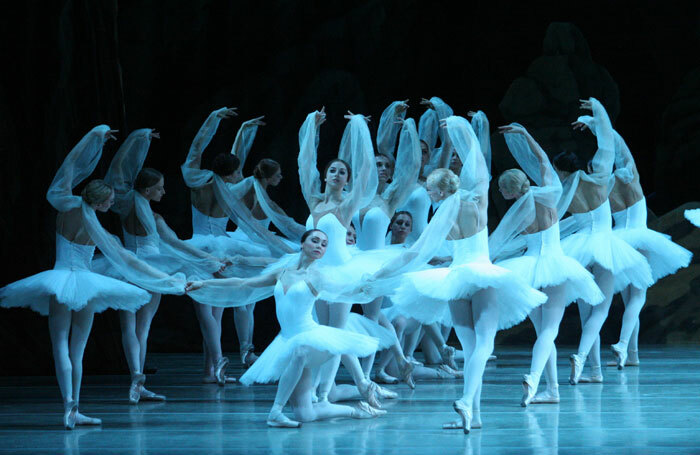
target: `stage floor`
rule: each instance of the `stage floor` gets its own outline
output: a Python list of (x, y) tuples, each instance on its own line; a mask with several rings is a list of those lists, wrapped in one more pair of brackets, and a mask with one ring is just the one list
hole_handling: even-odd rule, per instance
[[(489, 363), (484, 379), (482, 406), (483, 430), (473, 430), (469, 435), (441, 429), (441, 424), (456, 417), (450, 403), (461, 394), (462, 380), (419, 382), (415, 392), (403, 385), (389, 386), (400, 394), (399, 400), (384, 400), (387, 416), (370, 420), (342, 420), (308, 423), (300, 429), (270, 429), (264, 424), (276, 386), (256, 386), (247, 388), (235, 383), (222, 387), (200, 384), (201, 357), (197, 355), (152, 354), (148, 361), (159, 370), (148, 378), (149, 389), (167, 395), (167, 403), (144, 403), (134, 406), (127, 404), (128, 376), (89, 376), (84, 379), (80, 409), (88, 415), (103, 418), (102, 427), (63, 431), (60, 398), (54, 377), (0, 377), (0, 453), (65, 454), (297, 454), (316, 453), (330, 455), (373, 453), (430, 454), (595, 454), (700, 453), (700, 347), (644, 347), (641, 351), (641, 367), (619, 371), (612, 367), (604, 368), (605, 384), (568, 385), (568, 356), (572, 349), (559, 349), (560, 404), (520, 407), (522, 374), (529, 368), (530, 352), (523, 347), (497, 347), (498, 361)], [(240, 377), (241, 369), (231, 366), (228, 372)]]

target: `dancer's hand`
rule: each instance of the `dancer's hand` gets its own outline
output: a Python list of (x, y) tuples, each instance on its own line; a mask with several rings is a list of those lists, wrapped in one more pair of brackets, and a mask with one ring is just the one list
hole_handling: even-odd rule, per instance
[(435, 108), (433, 104), (430, 100), (425, 98), (421, 98), (420, 104), (424, 106), (426, 106), (426, 108), (435, 110)]
[(592, 112), (592, 103), (590, 99), (584, 100), (585, 99), (580, 99), (580, 109), (585, 110), (591, 110)]
[(205, 283), (201, 281), (192, 281), (186, 283), (185, 290), (186, 293), (198, 290), (204, 287)]
[(527, 132), (525, 128), (519, 125), (514, 124), (511, 124), (507, 125), (498, 127), (498, 132), (501, 134), (511, 133), (512, 134), (523, 134), (523, 135), (527, 134)]
[(396, 112), (400, 114), (401, 113), (408, 110), (409, 106), (407, 103), (408, 103), (409, 99), (407, 99), (405, 100), (400, 102), (400, 104), (398, 104), (396, 108)]
[(264, 126), (267, 124), (262, 120), (264, 117), (264, 115), (250, 120), (244, 123), (244, 127), (260, 126)]
[(447, 124), (446, 119), (442, 119), (440, 120), (439, 121), (439, 127), (442, 128), (447, 128)]
[(316, 126), (320, 125), (326, 121), (326, 119), (325, 106), (322, 106), (321, 110), (316, 112), (315, 116)]
[[(347, 110), (347, 114), (343, 116), (345, 117), (343, 118), (350, 120), (355, 114), (353, 113), (349, 110)], [(369, 123), (371, 120), (371, 116), (365, 116), (361, 114), (357, 114), (360, 115), (361, 115), (365, 121), (365, 122)]]
[(574, 122), (572, 122), (571, 125), (572, 125), (574, 130), (578, 130), (576, 129), (583, 131), (587, 129), (588, 127), (584, 122), (576, 121)]
[(156, 139), (160, 139), (160, 133), (158, 132), (154, 129), (152, 129), (149, 136), (150, 136), (151, 139), (156, 138)]
[(116, 140), (117, 139), (115, 133), (117, 133), (120, 131), (118, 130), (113, 130), (111, 129), (106, 132), (104, 142), (105, 140), (105, 143), (111, 139)]
[(467, 115), (469, 118), (473, 118), (477, 113), (476, 111), (468, 111)]
[(403, 126), (406, 120), (400, 117), (396, 117), (395, 121), (393, 123), (397, 125), (401, 125)]
[(233, 108), (226, 108), (218, 112), (217, 115), (220, 119), (226, 119), (230, 118), (234, 116), (238, 116), (238, 113), (236, 112), (237, 108), (235, 107)]

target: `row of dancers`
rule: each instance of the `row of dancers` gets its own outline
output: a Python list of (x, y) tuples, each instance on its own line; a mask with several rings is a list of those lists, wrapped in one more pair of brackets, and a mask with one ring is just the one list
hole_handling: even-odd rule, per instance
[[(56, 262), (54, 268), (0, 288), (1, 307), (28, 307), (48, 317), (56, 374), (64, 403), (63, 426), (100, 424), (102, 420), (83, 415), (79, 407), (82, 359), (95, 312), (119, 309), (123, 346), (131, 376), (129, 402), (166, 399), (145, 388), (144, 368), (149, 328), (164, 293), (191, 297), (203, 336), (204, 381), (222, 385), (236, 380), (226, 376), (227, 359), (221, 350), (221, 319), (224, 308), (232, 307), (243, 362), (248, 368), (239, 381), (245, 384), (278, 382), (277, 393), (266, 423), (274, 427), (298, 427), (304, 422), (333, 417), (369, 418), (382, 415), (381, 399), (397, 398), (395, 392), (378, 384), (402, 381), (413, 389), (416, 378), (464, 378), (463, 395), (452, 404), (459, 418), (442, 426), (467, 432), (482, 425), (480, 412), (482, 376), (497, 333), (530, 318), (537, 333), (529, 372), (524, 375), (522, 405), (559, 402), (555, 340), (566, 306), (577, 301), (583, 330), (577, 351), (571, 357), (570, 383), (602, 381), (599, 334), (615, 293), (621, 294), (625, 307), (619, 341), (611, 346), (617, 368), (639, 364), (637, 342), (640, 313), (650, 285), (690, 263), (692, 254), (646, 226), (646, 205), (634, 160), (622, 137), (614, 130), (603, 105), (595, 99), (581, 100), (581, 108), (591, 112), (572, 123), (574, 129), (588, 130), (596, 136), (597, 149), (587, 164), (570, 152), (558, 152), (552, 160), (523, 126), (515, 123), (499, 128), (519, 168), (507, 170), (496, 181), (503, 198), (514, 201), (491, 235), (487, 231), (487, 212), (491, 175), (490, 128), (481, 110), (459, 118), (440, 97), (421, 100), (426, 108), (418, 123), (407, 117), (407, 101), (394, 101), (381, 115), (375, 143), (371, 139), (367, 117), (350, 113), (337, 155), (320, 174), (317, 165), (319, 130), (326, 118), (325, 108), (308, 114), (299, 132), (299, 182), (310, 213), (305, 225), (299, 224), (270, 198), (266, 188), (280, 184), (282, 173), (278, 162), (262, 158), (251, 177), (241, 176), (258, 128), (265, 125), (262, 116), (242, 123), (230, 153), (217, 154), (205, 170), (201, 159), (221, 121), (237, 115), (235, 108), (212, 111), (198, 132), (181, 169), (191, 193), (193, 237), (183, 241), (150, 206), (165, 196), (164, 174), (143, 166), (152, 140), (160, 135), (150, 128), (133, 131), (118, 149), (103, 180), (91, 180), (77, 197), (72, 190), (95, 171), (105, 143), (117, 133), (104, 124), (92, 129), (69, 153), (48, 189), (47, 199), (59, 212), (56, 223)], [(258, 358), (253, 351), (254, 304), (273, 296), (281, 332)], [(96, 211), (119, 213), (123, 229), (123, 244), (101, 226)], [(462, 348), (464, 371), (457, 370), (455, 349), (445, 342), (453, 327)], [(355, 385), (334, 384), (341, 360)], [(424, 367), (411, 356), (419, 343), (433, 368)], [(587, 358), (592, 365), (591, 376), (581, 376)], [(377, 352), (381, 352), (374, 379), (370, 376)], [(363, 315), (350, 312), (353, 304), (362, 304)], [(337, 403), (348, 399), (361, 400), (354, 407)], [(282, 412), (291, 403), (294, 421)], [(542, 374), (548, 387), (537, 393)], [(229, 220), (238, 227), (227, 233)], [(101, 254), (92, 260), (96, 246)]]

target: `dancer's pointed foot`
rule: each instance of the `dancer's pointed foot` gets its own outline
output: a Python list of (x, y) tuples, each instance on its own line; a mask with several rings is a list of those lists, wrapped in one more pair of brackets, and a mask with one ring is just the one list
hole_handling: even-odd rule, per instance
[(224, 386), (226, 383), (226, 379), (225, 370), (230, 360), (226, 357), (221, 357), (217, 362), (215, 368), (215, 373), (216, 381), (219, 386)]
[(398, 398), (398, 393), (395, 392), (386, 388), (379, 386), (377, 388), (377, 393), (379, 398), (382, 399), (394, 399)]
[(638, 350), (634, 350), (628, 349), (627, 354), (628, 352), (627, 362), (626, 360), (625, 366), (632, 367), (636, 367), (640, 366), (640, 361), (638, 353)]
[(532, 402), (537, 390), (537, 382), (532, 374), (525, 374), (523, 377), (522, 387), (523, 385), (523, 396), (521, 400), (521, 406), (525, 407)]
[(453, 347), (445, 345), (440, 349), (440, 354), (442, 359), (442, 363), (447, 365), (454, 370), (458, 369), (455, 361), (455, 357), (456, 349)]
[(243, 346), (240, 351), (241, 363), (247, 368), (253, 365), (253, 363), (259, 358), (254, 352), (254, 345), (250, 344)]
[(102, 420), (98, 418), (94, 418), (90, 417), (84, 415), (79, 412), (77, 412), (75, 422), (76, 425), (100, 425), (102, 424)]
[(549, 388), (544, 391), (536, 394), (532, 400), (530, 404), (559, 404), (560, 400), (558, 388), (554, 389), (549, 389)]
[[(368, 381), (366, 387), (363, 388), (358, 386), (358, 390), (360, 394), (364, 399), (366, 401), (374, 408), (382, 408), (380, 401), (378, 399), (378, 385), (372, 381)], [(321, 397), (318, 398), (321, 399)]]
[(361, 419), (365, 419), (378, 417), (386, 414), (388, 412), (386, 410), (378, 409), (371, 406), (365, 401), (360, 401), (357, 406), (353, 408), (353, 411), (351, 415), (352, 418)]
[(130, 387), (129, 392), (129, 400), (130, 404), (136, 404), (139, 402), (141, 395), (141, 390), (146, 379), (145, 375), (141, 373), (137, 373), (132, 375)]
[(382, 369), (382, 370), (378, 371), (375, 375), (374, 381), (377, 383), (386, 384), (396, 384), (400, 381), (396, 378), (392, 376), (387, 373)]
[(454, 369), (449, 366), (445, 364), (442, 364), (438, 366), (438, 370), (446, 373), (455, 378), (463, 378), (464, 376), (463, 371)]
[(78, 411), (78, 407), (77, 402), (72, 400), (64, 404), (64, 416), (63, 421), (65, 429), (70, 430), (74, 429), (76, 422)]
[(453, 403), (453, 408), (461, 418), (462, 428), (465, 434), (469, 434), (471, 428), (472, 412), (471, 407), (467, 406), (461, 399), (457, 400)]
[(415, 389), (415, 382), (413, 377), (414, 365), (410, 362), (406, 361), (403, 365), (399, 367), (399, 371), (401, 380), (407, 384), (410, 389)]
[(571, 370), (570, 377), (569, 381), (571, 385), (576, 385), (580, 380), (584, 365), (586, 359), (577, 354), (573, 354), (570, 356)]
[(302, 424), (300, 422), (292, 420), (287, 417), (280, 411), (271, 411), (268, 417), (266, 422), (268, 426), (278, 428), (300, 428)]
[(471, 429), (481, 429), (482, 427), (482, 423), (480, 413), (480, 409), (472, 409)]
[(616, 365), (618, 370), (622, 370), (624, 368), (627, 357), (627, 349), (620, 347), (619, 343), (611, 345), (611, 349), (612, 353), (615, 358)]
[(143, 401), (158, 401), (156, 402), (166, 401), (166, 397), (164, 395), (155, 393), (146, 389), (146, 388), (142, 386), (141, 388), (140, 395), (140, 400)]
[(579, 381), (579, 383), (603, 383), (604, 378), (603, 378), (602, 374), (599, 373), (595, 374), (595, 373), (589, 376), (580, 376)]

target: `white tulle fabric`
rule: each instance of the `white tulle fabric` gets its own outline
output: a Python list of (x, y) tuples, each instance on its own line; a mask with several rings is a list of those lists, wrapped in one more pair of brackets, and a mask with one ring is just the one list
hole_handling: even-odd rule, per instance
[(398, 134), (401, 129), (401, 125), (396, 122), (405, 119), (406, 109), (399, 113), (397, 110), (403, 103), (402, 101), (394, 101), (384, 110), (380, 118), (377, 133), (377, 152), (386, 156), (393, 158), (396, 146), (396, 141)]
[(417, 181), (413, 186), (413, 190), (402, 207), (401, 205), (396, 211), (408, 211), (412, 216), (413, 223), (412, 230), (407, 239), (409, 243), (415, 242), (423, 232), (427, 226), (430, 209), (432, 202), (425, 187)]
[(491, 172), (491, 152), (490, 131), (490, 127), (488, 119), (483, 111), (479, 110), (474, 115), (471, 120), (471, 125), (479, 141), (482, 153), (484, 157), (490, 176)]
[(641, 200), (624, 210), (612, 214), (615, 222), (614, 234), (638, 251), (646, 258), (650, 266), (654, 283), (665, 276), (675, 273), (679, 268), (687, 267), (692, 258), (692, 253), (674, 242), (668, 236), (650, 229), (646, 226), (647, 216), (646, 200), (642, 198)]
[(630, 285), (641, 289), (645, 289), (653, 284), (652, 274), (649, 265), (644, 257), (628, 244), (612, 232), (612, 223), (609, 200), (606, 200), (601, 206), (589, 212), (573, 214), (571, 218), (577, 232), (561, 240), (561, 244), (565, 254), (575, 259), (585, 267), (590, 267), (596, 264), (611, 272), (614, 277), (614, 293), (618, 292)]
[(79, 311), (87, 308), (94, 312), (100, 312), (108, 308), (121, 310), (134, 311), (147, 303), (151, 297), (149, 293), (137, 287), (91, 271), (91, 263), (95, 246), (78, 244), (69, 241), (57, 233), (56, 238), (56, 261), (53, 270), (45, 271), (10, 284), (0, 289), (0, 306), (7, 308), (18, 307), (30, 308), (42, 315), (48, 315), (50, 303), (52, 299), (74, 311)]
[[(280, 238), (256, 222), (250, 211), (231, 189), (223, 179), (209, 170), (200, 169), (201, 155), (213, 137), (221, 120), (217, 114), (227, 109), (224, 108), (211, 113), (200, 129), (191, 146), (186, 161), (181, 167), (186, 184), (191, 188), (198, 188), (209, 184), (213, 184), (213, 193), (217, 203), (231, 220), (251, 238), (258, 238), (265, 243), (272, 253), (277, 256), (293, 252), (294, 250)], [(240, 134), (241, 141), (252, 141), (251, 137)], [(234, 150), (244, 147), (234, 144)]]
[(290, 361), (296, 349), (307, 347), (334, 355), (346, 354), (360, 357), (364, 357), (376, 352), (379, 347), (377, 339), (340, 329), (322, 325), (315, 322), (312, 315), (313, 305), (316, 299), (306, 281), (299, 281), (291, 285), (285, 294), (281, 281), (277, 281), (274, 290), (277, 317), (281, 330), (278, 335), (240, 379), (241, 384), (249, 385), (255, 383), (270, 383), (278, 380)]
[(685, 210), (684, 215), (687, 220), (697, 227), (700, 227), (700, 209), (691, 209), (689, 210)]
[[(153, 292), (171, 294), (183, 294), (186, 281), (183, 274), (171, 276), (152, 267), (140, 260), (133, 253), (126, 250), (117, 239), (102, 227), (93, 208), (84, 202), (82, 198), (72, 194), (73, 188), (93, 172), (101, 156), (106, 133), (110, 130), (108, 126), (102, 125), (95, 128), (73, 148), (58, 171), (47, 193), (47, 199), (58, 211), (66, 211), (80, 207), (81, 211), (83, 226), (92, 240), (97, 246), (116, 272), (130, 282)], [(63, 231), (60, 225), (56, 227), (59, 232)]]
[[(444, 138), (444, 133), (439, 126), (439, 121), (445, 119), (453, 115), (453, 110), (440, 97), (432, 97), (430, 101), (434, 108), (428, 109), (421, 117), (419, 121), (419, 138), (424, 141), (429, 145), (431, 152), (431, 156), (429, 162), (424, 169), (424, 174), (427, 175), (432, 171), (436, 169), (441, 156), (443, 152)], [(440, 147), (436, 147), (438, 137), (440, 140)]]

